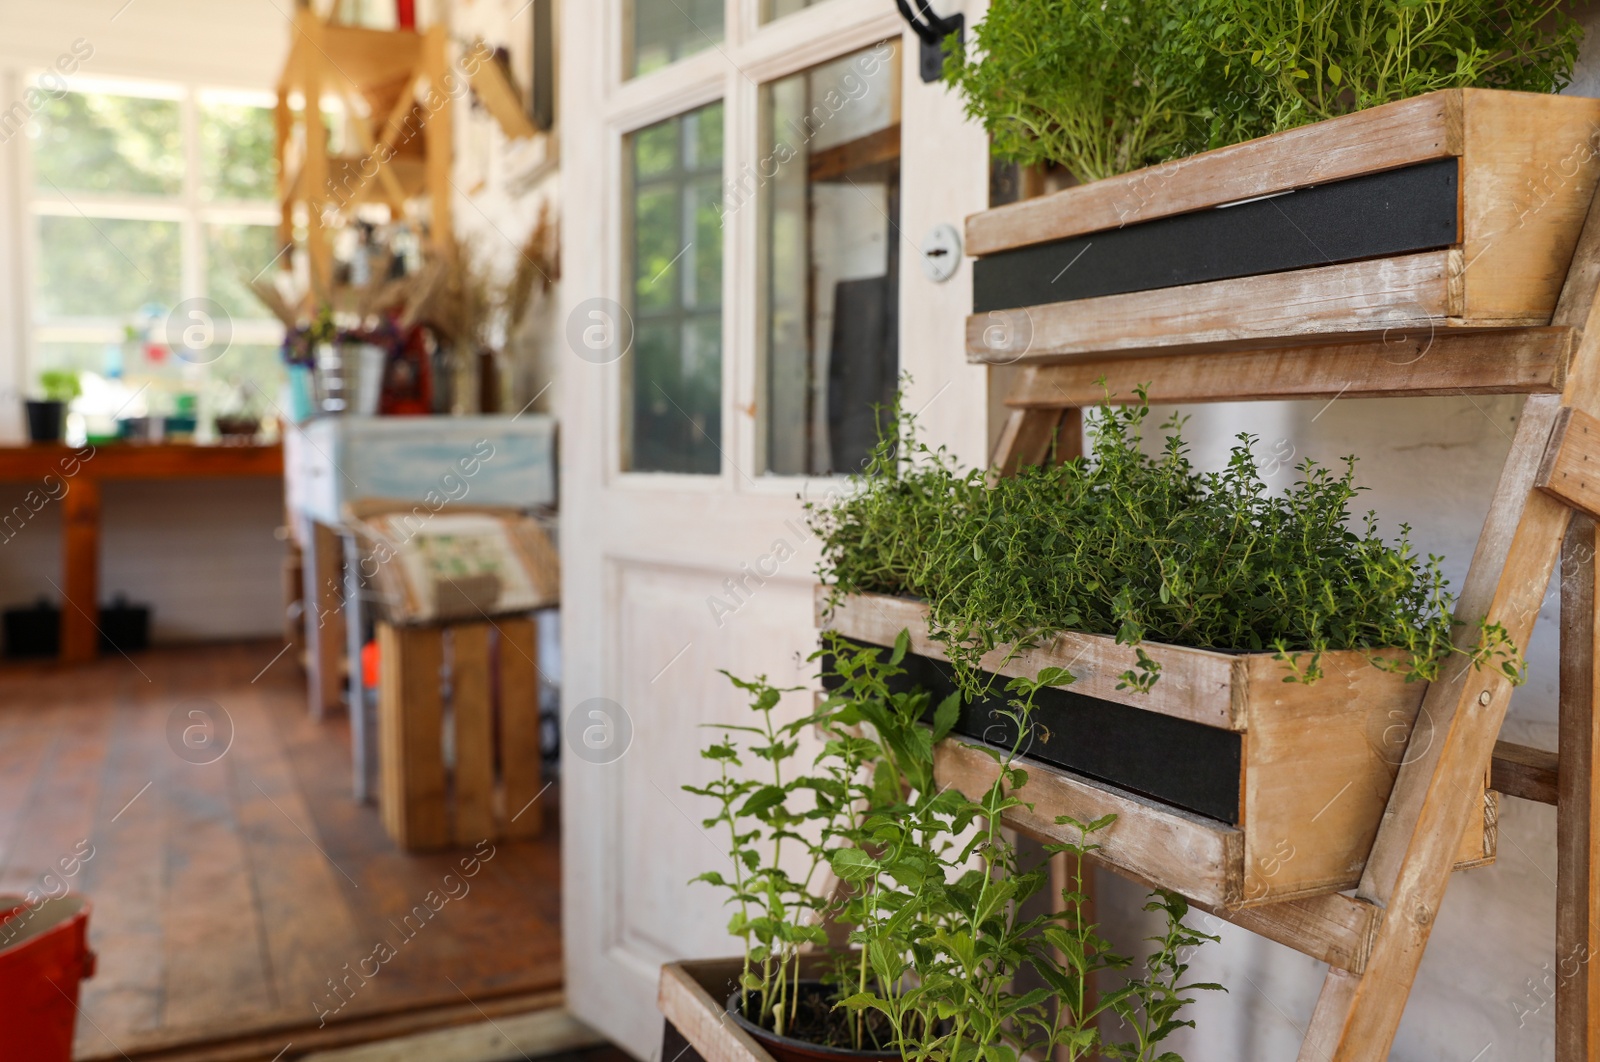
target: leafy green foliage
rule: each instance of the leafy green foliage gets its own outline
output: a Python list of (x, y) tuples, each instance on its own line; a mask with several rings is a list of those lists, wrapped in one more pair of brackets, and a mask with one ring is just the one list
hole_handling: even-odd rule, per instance
[(76, 371), (56, 369), (49, 369), (40, 373), (40, 391), (46, 401), (69, 402), (82, 394), (79, 375)]
[[(979, 659), (1001, 645), (1019, 651), (1062, 629), (1113, 636), (1128, 645), (1150, 640), (1211, 650), (1279, 653), (1288, 680), (1309, 682), (1321, 677), (1322, 654), (1332, 650), (1368, 650), (1373, 664), (1430, 681), (1451, 653), (1463, 653), (1520, 681), (1522, 661), (1502, 630), (1484, 629), (1471, 647), (1453, 644), (1452, 600), (1436, 556), (1416, 557), (1404, 526), (1394, 546), (1381, 540), (1374, 512), (1354, 520), (1354, 457), (1338, 472), (1308, 460), (1298, 466), (1299, 480), (1284, 494), (1269, 493), (1252, 453), (1256, 438), (1242, 433), (1224, 471), (1201, 475), (1192, 468), (1176, 417), (1164, 425), (1165, 444), (1157, 457), (1146, 456), (1138, 442), (1149, 412), (1141, 393), (1138, 405), (1099, 407), (1089, 456), (1051, 467), (1033, 467), (991, 484), (981, 471), (960, 472), (947, 452), (920, 444), (912, 418), (891, 410), (897, 427), (885, 434), (854, 493), (830, 506), (813, 506), (808, 517), (823, 542), (822, 577), (836, 595), (871, 591), (926, 599), (933, 631), (969, 694), (977, 693)], [(1159, 667), (1145, 654), (1122, 678), (1123, 687), (1148, 691), (1159, 679)]]
[(1556, 0), (1300, 0), (1289, 3), (1264, 3), (1260, 0), (1208, 0), (1195, 4), (1186, 25), (1188, 53), (1209, 59), (1208, 47), (1225, 56), (1224, 75), (1236, 91), (1257, 90), (1265, 103), (1266, 131), (1274, 131), (1445, 88), (1469, 86), (1549, 93), (1558, 91), (1569, 83), (1582, 35), (1581, 27)]
[(1083, 181), (1117, 174), (1168, 157), (1191, 135), (1189, 110), (1194, 73), (1182, 56), (1178, 10), (1185, 5), (1168, 0), (1008, 0), (999, 0), (975, 29), (985, 62), (949, 62), (946, 76), (967, 96), (969, 114), (982, 120), (992, 135), (996, 154), (1027, 164), (1066, 162)]
[[(780, 727), (772, 718), (782, 692), (761, 681), (732, 680), (750, 694), (759, 725), (719, 727), (726, 735), (702, 753), (721, 767), (717, 781), (687, 790), (716, 800), (721, 811), (705, 825), (728, 830), (732, 874), (710, 871), (698, 879), (726, 889), (736, 910), (729, 930), (745, 942), (745, 1016), (780, 1034), (792, 1029), (800, 945), (826, 946), (823, 918), (849, 930), (850, 948), (833, 952), (832, 984), (849, 1031), (831, 1046), (897, 1048), (905, 1060), (1016, 1062), (1025, 1055), (1044, 1058), (1056, 1046), (1069, 1061), (1105, 1055), (1134, 1062), (1157, 1062), (1156, 1045), (1184, 1022), (1178, 1017), (1190, 990), (1209, 986), (1179, 984), (1186, 956), (1206, 938), (1181, 924), (1188, 907), (1178, 897), (1153, 893), (1149, 909), (1167, 912), (1166, 928), (1140, 975), (1095, 1000), (1089, 986), (1096, 972), (1131, 968), (1084, 918), (1083, 859), (1112, 817), (1086, 824), (1063, 820), (1081, 839), (1049, 848), (1067, 855), (1071, 878), (1059, 913), (1026, 918), (1027, 902), (1049, 886), (1049, 864), (1027, 865), (1000, 825), (1028, 779), (1011, 750), (982, 749), (997, 761), (996, 779), (977, 800), (935, 782), (933, 746), (951, 731), (960, 705), (955, 695), (935, 707), (926, 691), (895, 691), (910, 637), (903, 631), (890, 655), (827, 635), (825, 684), (832, 689), (812, 715)], [(1008, 712), (1022, 736), (1037, 690), (1071, 680), (1057, 668), (1011, 682)], [(808, 730), (824, 739), (811, 774), (790, 776), (783, 768)], [(1101, 1043), (1099, 1017), (1116, 1013), (1135, 1036), (1127, 1043)], [(792, 879), (779, 865), (784, 844), (801, 846), (808, 876)], [(826, 865), (846, 887), (820, 897), (811, 879)], [(1019, 993), (1013, 985), (1024, 967), (1035, 970), (1047, 987)], [(747, 761), (759, 778), (740, 776)], [(871, 1028), (890, 1030), (875, 1040)]]
[(1084, 182), (1437, 89), (1470, 86), (1552, 92), (1569, 82), (1582, 28), (1553, 0), (1106, 0), (996, 0), (976, 30), (977, 57), (951, 56), (945, 76), (965, 94), (968, 112), (990, 130), (996, 154), (1025, 164), (1059, 163)]

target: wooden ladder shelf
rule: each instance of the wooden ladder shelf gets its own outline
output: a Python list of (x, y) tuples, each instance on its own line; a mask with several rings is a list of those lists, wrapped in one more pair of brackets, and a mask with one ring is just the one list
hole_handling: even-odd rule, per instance
[(1135, 358), (1112, 356), (1021, 365), (993, 463), (1000, 474), (1080, 451), (1081, 410), (1112, 393), (1130, 401), (1134, 386), (1150, 381), (1150, 402), (1519, 393), (1528, 396), (1456, 608), (1466, 638), (1485, 620), (1502, 624), (1515, 644), (1526, 646), (1558, 561), (1561, 572), (1560, 749), (1554, 754), (1497, 741), (1513, 687), (1496, 669), (1455, 666), (1429, 686), (1421, 708), (1433, 724), (1403, 761), (1355, 894), (1336, 893), (1250, 907), (1210, 907), (1217, 916), (1326, 962), (1330, 967), (1298, 1058), (1303, 1062), (1375, 1062), (1387, 1058), (1469, 821), (1482, 813), (1483, 777), (1492, 764), (1492, 786), (1501, 793), (1555, 804), (1558, 810), (1557, 957), (1563, 963), (1556, 991), (1557, 1059), (1600, 1059), (1600, 966), (1588, 960), (1600, 952), (1600, 838), (1590, 834), (1600, 802), (1594, 760), (1597, 744), (1595, 643), (1600, 574), (1595, 562), (1600, 495), (1600, 209), (1599, 196), (1590, 205), (1550, 326), (1408, 334), (1286, 349), (1224, 349)]

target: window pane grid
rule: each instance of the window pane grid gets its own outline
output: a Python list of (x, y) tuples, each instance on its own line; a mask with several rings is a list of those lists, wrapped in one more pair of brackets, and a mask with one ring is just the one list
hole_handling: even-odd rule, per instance
[(625, 470), (717, 474), (721, 468), (722, 340), (722, 130), (725, 108), (718, 102), (639, 131), (627, 139), (631, 207), (629, 313), (634, 323), (634, 346), (629, 356)]
[(71, 368), (114, 376), (127, 369), (125, 334), (128, 327), (153, 328), (152, 339), (160, 342), (163, 318), (184, 299), (203, 297), (217, 301), (230, 320), (232, 344), (215, 364), (179, 366), (186, 390), (209, 379), (241, 385), (241, 371), (273, 394), (283, 373), (276, 354), (283, 328), (248, 287), (277, 258), (276, 157), (270, 98), (169, 85), (161, 92), (123, 93), (117, 84), (64, 93), (28, 127), (36, 275), (32, 314), (34, 369)]

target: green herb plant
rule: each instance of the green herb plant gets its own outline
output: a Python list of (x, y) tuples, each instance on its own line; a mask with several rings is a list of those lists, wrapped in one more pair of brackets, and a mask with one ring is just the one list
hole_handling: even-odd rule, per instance
[[(1018, 749), (984, 749), (996, 762), (995, 780), (976, 800), (935, 781), (933, 746), (949, 734), (960, 712), (956, 694), (935, 705), (926, 691), (902, 688), (909, 635), (902, 631), (890, 656), (829, 634), (822, 657), (828, 694), (812, 715), (781, 726), (772, 720), (782, 692), (763, 681), (732, 680), (750, 694), (759, 725), (718, 727), (725, 735), (703, 753), (720, 766), (715, 782), (686, 790), (716, 800), (720, 810), (705, 823), (730, 837), (733, 875), (709, 872), (698, 879), (727, 889), (734, 913), (729, 930), (744, 943), (745, 1016), (774, 1032), (793, 1036), (803, 945), (821, 950), (835, 1007), (825, 1046), (897, 1050), (905, 1060), (1016, 1062), (1025, 1054), (1042, 1058), (1057, 1047), (1072, 1062), (1101, 1054), (1130, 1062), (1175, 1062), (1158, 1047), (1175, 1029), (1192, 1024), (1178, 1017), (1194, 991), (1220, 986), (1183, 983), (1187, 954), (1209, 938), (1183, 925), (1186, 903), (1167, 893), (1152, 893), (1149, 910), (1164, 911), (1167, 924), (1143, 970), (1095, 999), (1088, 989), (1097, 973), (1132, 969), (1084, 917), (1083, 860), (1112, 818), (1084, 824), (1062, 819), (1082, 840), (1048, 847), (1068, 857), (1070, 881), (1059, 913), (1028, 917), (1023, 910), (1050, 882), (1047, 865), (1028, 865), (1000, 827), (1006, 812), (1019, 806), (1028, 775), (1014, 763)], [(1037, 689), (1071, 682), (1065, 671), (1049, 669), (1032, 679), (1013, 680), (1008, 713), (1021, 740)], [(821, 897), (811, 877), (793, 879), (779, 867), (782, 844), (798, 846), (811, 876), (825, 864), (843, 886)], [(810, 730), (823, 741), (810, 774), (778, 772)], [(1100, 1018), (1115, 1015), (1134, 1037), (1126, 1042), (1101, 1042)], [(772, 781), (739, 777), (747, 758), (772, 764)], [(848, 931), (849, 946), (830, 951), (822, 920)], [(1012, 986), (1023, 970), (1034, 970), (1047, 987), (1020, 992)]]
[(1084, 182), (1438, 89), (1473, 86), (1553, 93), (1569, 83), (1583, 30), (1557, 0), (996, 0), (975, 30), (975, 52), (948, 56), (945, 77), (964, 94), (969, 115), (989, 129), (996, 155), (1025, 164), (1060, 164)]
[(45, 401), (69, 402), (82, 394), (79, 375), (76, 371), (53, 369), (40, 372), (40, 388)]
[[(1062, 630), (1111, 635), (1127, 645), (1151, 641), (1230, 652), (1275, 652), (1285, 665), (1285, 681), (1315, 682), (1329, 650), (1362, 650), (1374, 665), (1417, 679), (1433, 680), (1445, 660), (1459, 654), (1521, 682), (1523, 661), (1502, 626), (1482, 624), (1473, 637), (1456, 629), (1439, 556), (1416, 557), (1404, 526), (1393, 546), (1379, 536), (1376, 513), (1354, 518), (1355, 458), (1346, 458), (1340, 473), (1308, 459), (1297, 466), (1298, 479), (1284, 494), (1269, 492), (1252, 451), (1257, 439), (1241, 433), (1222, 472), (1198, 474), (1189, 461), (1178, 416), (1167, 422), (1160, 454), (1148, 456), (1139, 443), (1149, 411), (1142, 389), (1135, 404), (1099, 407), (1087, 456), (992, 481), (982, 470), (960, 471), (948, 453), (920, 443), (913, 420), (897, 407), (853, 493), (809, 508), (809, 521), (824, 545), (820, 575), (835, 602), (845, 593), (884, 593), (924, 599), (929, 605), (931, 627), (969, 696), (984, 689), (979, 660), (1002, 645), (1013, 655)], [(1122, 687), (1148, 692), (1160, 680), (1159, 664), (1141, 650), (1135, 667), (1122, 676)]]

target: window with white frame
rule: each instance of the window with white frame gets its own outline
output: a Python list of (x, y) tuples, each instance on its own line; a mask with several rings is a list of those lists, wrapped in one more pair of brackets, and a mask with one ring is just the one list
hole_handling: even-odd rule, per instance
[[(251, 280), (272, 274), (278, 254), (277, 170), (272, 96), (185, 84), (74, 79), (71, 91), (52, 91), (29, 125), (26, 184), (32, 230), (30, 384), (46, 369), (68, 369), (149, 387), (149, 413), (162, 414), (163, 392), (253, 396), (257, 409), (277, 399), (283, 327), (251, 290)], [(161, 343), (174, 309), (194, 298), (211, 300), (204, 320), (185, 313), (179, 325), (197, 324), (227, 337), (202, 358), (179, 358)]]

